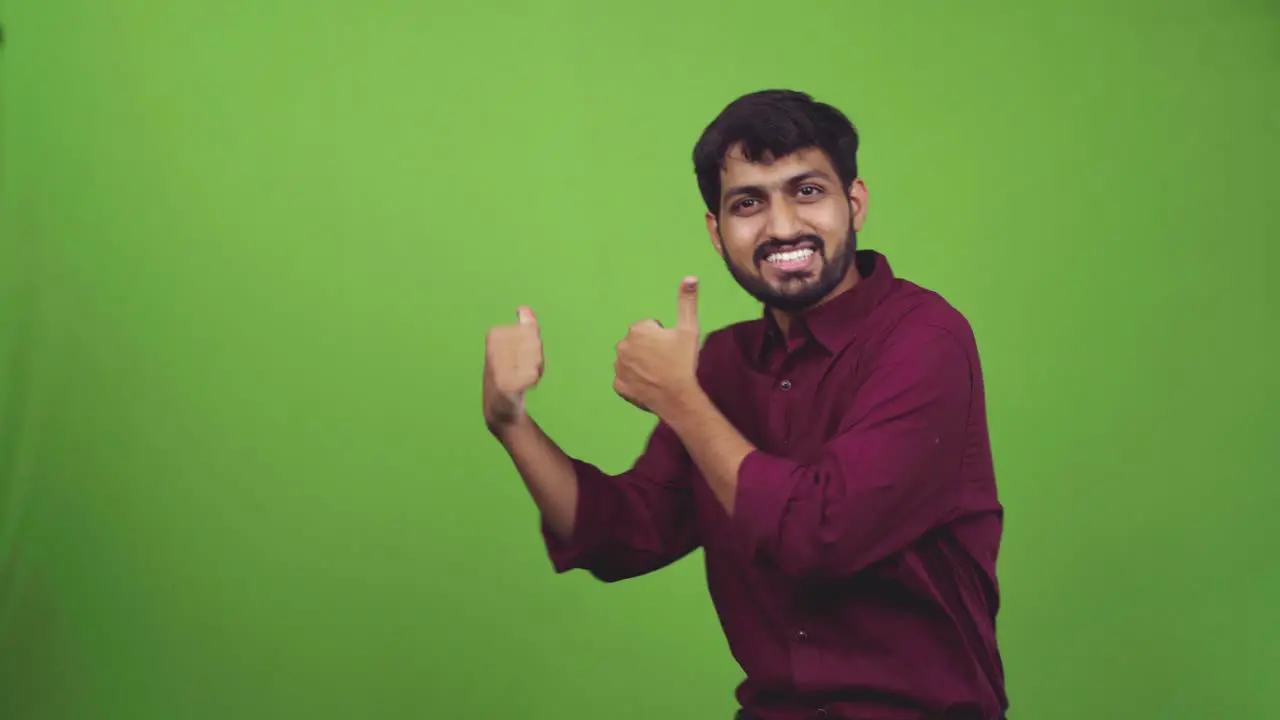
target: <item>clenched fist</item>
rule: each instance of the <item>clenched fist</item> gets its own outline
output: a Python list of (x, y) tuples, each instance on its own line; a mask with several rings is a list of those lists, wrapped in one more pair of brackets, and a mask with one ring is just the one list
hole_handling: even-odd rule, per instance
[(536, 317), (526, 306), (518, 309), (518, 323), (492, 328), (487, 335), (483, 387), (483, 408), (485, 420), (490, 430), (495, 432), (521, 418), (525, 411), (524, 394), (537, 384), (544, 370), (543, 349)]

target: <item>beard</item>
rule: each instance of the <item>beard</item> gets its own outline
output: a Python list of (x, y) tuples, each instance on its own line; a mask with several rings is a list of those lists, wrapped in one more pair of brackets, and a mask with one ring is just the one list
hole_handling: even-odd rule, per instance
[[(757, 248), (754, 257), (756, 269), (752, 270), (738, 265), (725, 253), (723, 258), (730, 274), (745, 291), (767, 307), (789, 313), (799, 312), (814, 306), (830, 295), (854, 267), (857, 247), (856, 232), (851, 225), (844, 243), (828, 255), (826, 243), (816, 235), (809, 235), (790, 241), (771, 240)], [(799, 275), (781, 288), (773, 286), (761, 275), (759, 268), (769, 254), (800, 242), (811, 243), (822, 262), (819, 271)]]

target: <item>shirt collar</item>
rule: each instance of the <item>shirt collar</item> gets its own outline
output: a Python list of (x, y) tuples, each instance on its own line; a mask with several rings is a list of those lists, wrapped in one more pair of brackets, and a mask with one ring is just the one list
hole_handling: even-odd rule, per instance
[[(861, 277), (860, 281), (851, 289), (822, 304), (799, 315), (792, 324), (791, 332), (785, 344), (788, 348), (794, 348), (810, 339), (815, 340), (829, 352), (834, 353), (842, 349), (853, 340), (861, 323), (875, 306), (879, 304), (891, 288), (894, 276), (886, 256), (872, 250), (859, 250), (855, 256), (855, 266)], [(771, 312), (766, 307), (758, 354), (759, 359), (765, 358), (768, 352), (782, 343), (782, 333)]]

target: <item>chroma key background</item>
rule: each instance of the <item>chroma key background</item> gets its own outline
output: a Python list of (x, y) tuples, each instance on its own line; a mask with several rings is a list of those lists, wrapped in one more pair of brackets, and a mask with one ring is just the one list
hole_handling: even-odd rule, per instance
[(846, 110), (864, 133), (862, 165), (872, 201), (862, 243), (887, 253), (897, 273), (941, 292), (971, 318), (985, 365), (999, 483), (1007, 511), (999, 627), (1015, 720), (1268, 720), (1278, 717), (1280, 432), (1275, 330), (1280, 148), (1280, 8), (1262, 0), (873, 2), (442, 2), (430, 0), (0, 0), (0, 610), (0, 719), (131, 720), (518, 718), (561, 720), (731, 717), (740, 671), (727, 652), (695, 555), (663, 573), (616, 585), (551, 573), (522, 483), (481, 424), (479, 393), (484, 331), (530, 303), (544, 327), (548, 374), (530, 402), (538, 419), (568, 451), (620, 471), (638, 454), (653, 421), (611, 393), (613, 345), (638, 318), (673, 320), (679, 277), (702, 276), (701, 319), (708, 330), (759, 312), (729, 278), (706, 238), (689, 153), (702, 127), (737, 94), (775, 86), (805, 90)]

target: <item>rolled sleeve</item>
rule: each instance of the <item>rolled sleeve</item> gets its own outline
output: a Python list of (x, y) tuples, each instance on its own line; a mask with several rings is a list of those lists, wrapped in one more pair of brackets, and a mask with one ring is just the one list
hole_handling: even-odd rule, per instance
[(740, 466), (732, 519), (753, 557), (766, 559), (786, 574), (823, 579), (849, 575), (905, 547), (955, 513), (972, 391), (974, 364), (964, 344), (947, 328), (923, 324), (907, 327), (884, 349), (846, 413), (843, 431), (828, 442), (813, 462), (799, 463), (754, 450)]
[(571, 539), (561, 540), (552, 530), (544, 518), (541, 523), (541, 529), (549, 557), (556, 572), (561, 573), (582, 567), (583, 561), (591, 549), (600, 546), (607, 536), (606, 513), (601, 511), (605, 501), (606, 475), (593, 465), (574, 458), (570, 458), (578, 480), (578, 490), (574, 526)]
[(781, 541), (780, 535), (789, 500), (797, 494), (798, 468), (797, 463), (755, 449), (744, 459), (738, 470), (738, 484), (734, 500), (733, 518), (751, 548), (767, 550), (778, 547)]
[(690, 480), (691, 462), (674, 433), (661, 423), (651, 435), (645, 451), (630, 469), (620, 474), (608, 474), (586, 461), (570, 458), (579, 485), (572, 536), (566, 541), (556, 537), (544, 520), (541, 527), (546, 548), (554, 569), (560, 573), (575, 569), (586, 570), (602, 581), (612, 582), (642, 575), (670, 564), (690, 553), (699, 543), (695, 507)]

